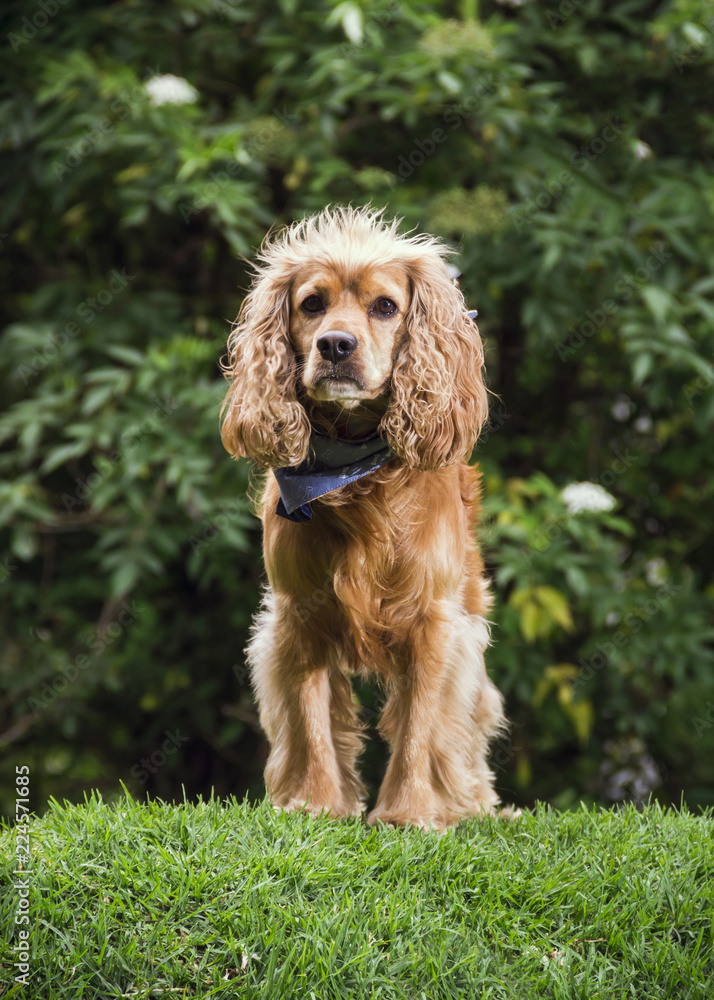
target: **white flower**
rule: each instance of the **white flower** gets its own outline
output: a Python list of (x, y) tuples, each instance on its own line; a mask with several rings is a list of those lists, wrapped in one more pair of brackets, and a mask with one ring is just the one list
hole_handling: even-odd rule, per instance
[(653, 423), (651, 417), (646, 414), (637, 418), (634, 424), (635, 429), (640, 433), (647, 433), (652, 429)]
[(647, 561), (645, 564), (645, 576), (648, 584), (653, 587), (660, 587), (667, 581), (667, 565), (664, 559), (657, 557)]
[(171, 74), (155, 75), (146, 82), (145, 87), (152, 105), (157, 106), (164, 104), (178, 104), (195, 103), (199, 95), (197, 90), (185, 79)]
[(631, 412), (634, 407), (629, 397), (620, 394), (613, 404), (610, 411), (614, 419), (615, 419), (621, 422), (628, 420)]
[(616, 505), (616, 499), (598, 484), (586, 481), (584, 482), (570, 484), (562, 490), (561, 497), (568, 509), (568, 513), (575, 514), (585, 511), (598, 512), (611, 510)]
[(653, 154), (653, 150), (648, 144), (641, 140), (638, 140), (635, 146), (635, 157), (640, 160), (645, 160), (650, 158)]

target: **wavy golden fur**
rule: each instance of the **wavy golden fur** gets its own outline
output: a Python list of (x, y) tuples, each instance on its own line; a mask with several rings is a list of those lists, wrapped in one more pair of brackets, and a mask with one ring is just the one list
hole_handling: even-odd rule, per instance
[(486, 760), (489, 742), (503, 725), (502, 698), (484, 671), (490, 600), (474, 535), (479, 499), (478, 474), (467, 462), (488, 412), (481, 339), (444, 264), (448, 249), (431, 236), (404, 236), (379, 211), (332, 209), (296, 224), (262, 246), (254, 282), (230, 338), (226, 371), (231, 381), (224, 405), (223, 442), (232, 455), (249, 457), (265, 468), (297, 465), (308, 456), (311, 431), (357, 439), (379, 432), (396, 456), (382, 468), (313, 502), (311, 522), (297, 524), (276, 515), (279, 492), (275, 477), (268, 474), (261, 505), (268, 587), (247, 652), (263, 725), (271, 746), (265, 777), (274, 805), (287, 809), (330, 810), (333, 815), (358, 815), (364, 809), (365, 791), (357, 771), (362, 732), (349, 681), (351, 671), (375, 672), (388, 692), (379, 727), (392, 751), (371, 821), (443, 827), (493, 808), (498, 801)]

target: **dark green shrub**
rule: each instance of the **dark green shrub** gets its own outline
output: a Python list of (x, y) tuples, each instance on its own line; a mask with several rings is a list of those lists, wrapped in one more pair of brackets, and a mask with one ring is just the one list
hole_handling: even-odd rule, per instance
[[(72, 0), (48, 15), (32, 3), (5, 3), (0, 158), (8, 183), (0, 199), (4, 404), (0, 423), (1, 738), (8, 766), (30, 762), (37, 809), (50, 793), (77, 798), (88, 785), (116, 789), (119, 779), (161, 795), (260, 788), (263, 749), (242, 665), (242, 649), (260, 581), (259, 532), (244, 498), (248, 471), (225, 456), (216, 431), (223, 386), (216, 364), (249, 277), (246, 264), (268, 228), (333, 202), (373, 202), (458, 244), (465, 293), (480, 315), (495, 402), (492, 430), (480, 446), (489, 516), (488, 553), (498, 596), (491, 667), (515, 722), (511, 743), (498, 749), (501, 784), (523, 799), (635, 796), (659, 778), (658, 795), (695, 804), (712, 800), (711, 656), (714, 288), (711, 184), (713, 28), (708, 3), (617, 0), (588, 5), (386, 3), (199, 0), (102, 4)], [(566, 516), (561, 486), (591, 480), (617, 498), (616, 513)], [(168, 73), (195, 87), (196, 102), (156, 104), (149, 91)], [(142, 758), (166, 759), (145, 779)]]

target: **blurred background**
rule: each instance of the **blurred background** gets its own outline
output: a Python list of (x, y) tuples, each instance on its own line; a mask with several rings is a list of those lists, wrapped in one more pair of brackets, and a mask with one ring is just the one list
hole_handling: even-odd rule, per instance
[[(491, 423), (474, 456), (484, 472), (483, 543), (496, 595), (489, 671), (505, 695), (513, 729), (493, 753), (502, 798), (527, 805), (542, 798), (563, 809), (584, 802), (660, 801), (694, 807), (714, 802), (713, 578), (714, 349), (714, 11), (709, 0), (465, 0), (461, 3), (353, 0), (5, 1), (1, 19), (0, 230), (2, 411), (0, 415), (0, 740), (7, 813), (16, 765), (30, 765), (32, 807), (42, 813), (49, 796), (77, 801), (92, 787), (111, 798), (125, 784), (136, 796), (261, 795), (267, 745), (260, 732), (241, 653), (263, 578), (259, 527), (245, 498), (250, 469), (230, 459), (219, 442), (218, 413), (225, 386), (217, 365), (249, 280), (249, 263), (267, 230), (332, 204), (373, 204), (451, 242), (469, 307), (478, 309), (493, 399)], [(374, 791), (386, 756), (373, 734), (363, 769)], [(380, 694), (361, 684), (366, 721), (373, 728)]]

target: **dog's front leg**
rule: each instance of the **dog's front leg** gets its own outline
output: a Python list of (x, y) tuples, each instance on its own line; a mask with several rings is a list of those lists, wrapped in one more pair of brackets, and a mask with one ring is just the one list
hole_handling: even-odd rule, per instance
[(442, 829), (465, 817), (489, 809), (498, 801), (485, 760), (488, 742), (500, 725), (500, 698), (485, 674), (483, 653), (488, 640), (488, 629), (483, 619), (468, 615), (447, 601), (434, 605), (411, 634), (397, 658), (398, 672), (380, 722), (380, 729), (393, 751), (375, 808), (368, 818), (371, 823), (380, 821), (394, 825), (414, 824)]
[(310, 628), (293, 610), (287, 597), (268, 593), (263, 607), (256, 620), (253, 638), (247, 650), (262, 723), (271, 745), (265, 776), (267, 790), (275, 806), (289, 811), (305, 809), (316, 814), (327, 811), (334, 815), (360, 815), (364, 790), (354, 768), (359, 749), (359, 728), (354, 715), (349, 684), (329, 658), (335, 654), (324, 645), (319, 649)]

